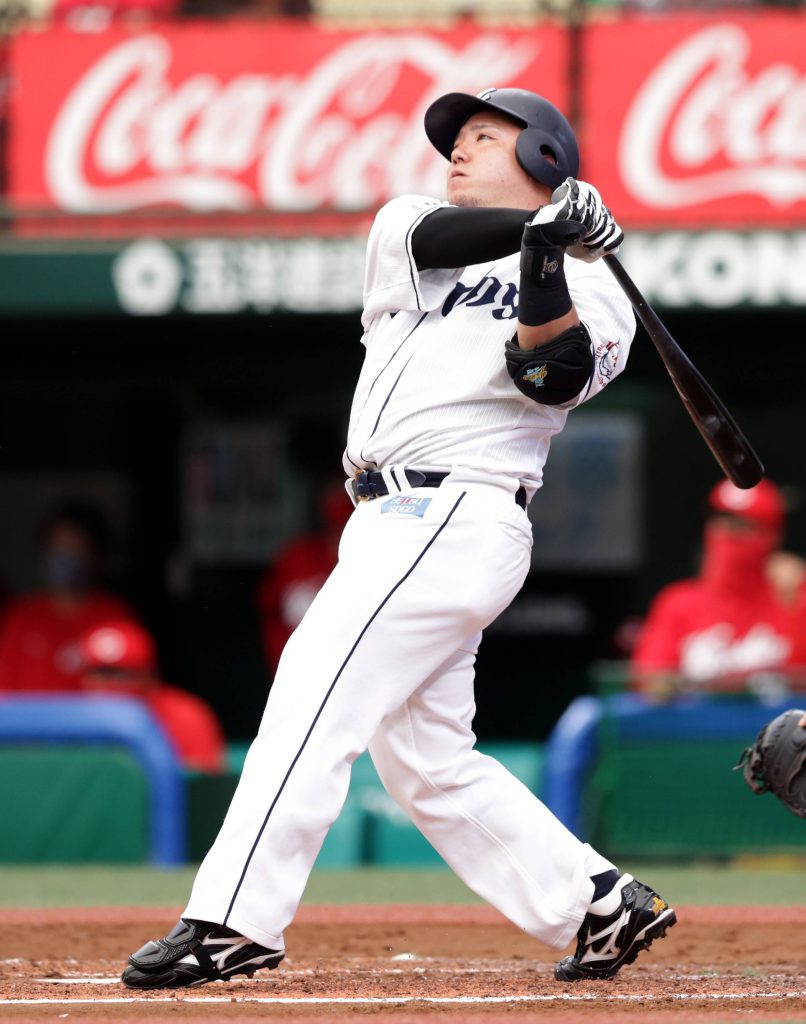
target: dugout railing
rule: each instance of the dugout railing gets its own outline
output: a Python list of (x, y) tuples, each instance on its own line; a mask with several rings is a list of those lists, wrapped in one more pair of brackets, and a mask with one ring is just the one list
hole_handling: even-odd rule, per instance
[(146, 860), (156, 865), (169, 866), (183, 863), (186, 855), (186, 786), (184, 772), (171, 744), (149, 711), (136, 699), (121, 696), (49, 695), (29, 697), (4, 697), (0, 702), (0, 765), (5, 783), (0, 792), (0, 860), (21, 862)]
[(772, 717), (791, 707), (804, 707), (804, 694), (795, 692), (765, 697), (746, 692), (686, 692), (661, 702), (636, 693), (616, 691), (612, 675), (600, 693), (574, 699), (554, 727), (544, 750), (541, 791), (543, 801), (575, 834), (614, 858), (722, 859), (740, 856), (806, 855), (806, 825), (770, 795), (757, 796), (748, 788), (736, 766), (742, 751)]

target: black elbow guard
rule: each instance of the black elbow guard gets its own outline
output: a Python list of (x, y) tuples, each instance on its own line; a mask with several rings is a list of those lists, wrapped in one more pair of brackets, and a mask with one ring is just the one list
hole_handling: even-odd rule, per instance
[(520, 349), (516, 338), (508, 340), (505, 345), (505, 356), (508, 371), (518, 389), (525, 395), (538, 403), (551, 406), (565, 403), (576, 397), (587, 385), (593, 373), (594, 363), (591, 340), (586, 328), (580, 324), (568, 329), (551, 341), (529, 350)]

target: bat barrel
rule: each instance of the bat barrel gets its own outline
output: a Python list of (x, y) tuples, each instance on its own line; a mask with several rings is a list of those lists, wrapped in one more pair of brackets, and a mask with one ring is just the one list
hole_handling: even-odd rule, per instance
[(742, 489), (753, 487), (763, 478), (764, 468), (758, 456), (724, 404), (668, 331), (615, 255), (609, 254), (603, 258), (633, 306), (637, 316), (649, 335), (690, 417), (728, 479)]

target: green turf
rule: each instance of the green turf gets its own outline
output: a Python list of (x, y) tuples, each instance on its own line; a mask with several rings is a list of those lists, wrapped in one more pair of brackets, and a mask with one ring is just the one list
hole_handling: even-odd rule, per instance
[[(187, 900), (194, 873), (193, 867), (166, 870), (147, 867), (96, 866), (37, 866), (0, 866), (0, 907), (28, 907), (106, 905), (180, 906)], [(755, 868), (707, 865), (686, 867), (657, 864), (629, 865), (631, 871), (657, 888), (669, 902), (679, 904), (743, 904), (782, 905), (806, 902), (803, 864), (788, 868), (764, 866)], [(359, 870), (320, 870), (313, 872), (302, 903), (361, 903), (378, 904), (400, 902), (439, 903), (481, 903), (450, 871), (427, 869), (410, 870), (371, 868)]]

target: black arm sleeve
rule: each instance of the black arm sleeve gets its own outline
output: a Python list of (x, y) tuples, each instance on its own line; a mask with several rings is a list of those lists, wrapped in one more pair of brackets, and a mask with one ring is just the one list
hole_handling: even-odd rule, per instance
[(520, 251), (524, 226), (534, 211), (506, 208), (471, 208), (443, 207), (425, 217), (415, 229), (411, 241), (413, 255), (418, 270), (458, 268), (494, 260)]

